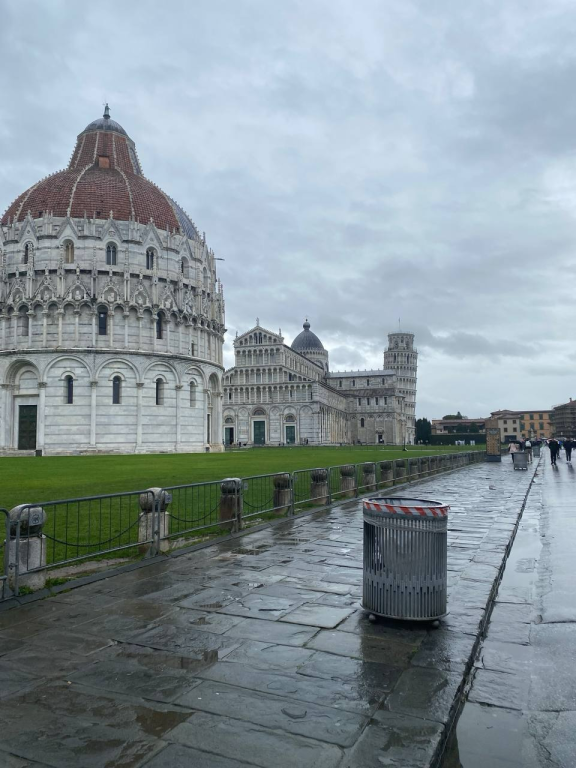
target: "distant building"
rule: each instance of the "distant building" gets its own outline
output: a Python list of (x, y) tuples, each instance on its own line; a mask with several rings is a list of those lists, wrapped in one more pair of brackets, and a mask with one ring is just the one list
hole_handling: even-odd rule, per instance
[(570, 398), (569, 402), (554, 407), (551, 412), (551, 419), (552, 435), (559, 437), (576, 437), (576, 402)]
[(500, 410), (491, 413), (491, 416), (498, 419), (498, 425), (500, 430), (502, 442), (508, 442), (527, 438), (536, 439), (549, 439), (553, 433), (551, 418), (552, 410), (546, 410), (518, 411), (507, 410)]
[(432, 420), (432, 434), (445, 434), (472, 433), (485, 434), (485, 417), (473, 419), (466, 418), (458, 419), (446, 419)]
[(313, 445), (346, 443), (393, 444), (413, 443), (415, 438), (415, 416), (417, 357), (413, 334), (397, 332), (389, 335), (389, 345), (384, 354), (384, 368), (377, 370), (330, 372), (328, 353), (306, 320), (300, 333), (288, 347), (282, 335), (265, 329), (260, 324), (238, 337), (234, 341), (235, 365), (224, 375), (223, 438), (226, 445), (241, 443), (249, 445), (309, 444)]

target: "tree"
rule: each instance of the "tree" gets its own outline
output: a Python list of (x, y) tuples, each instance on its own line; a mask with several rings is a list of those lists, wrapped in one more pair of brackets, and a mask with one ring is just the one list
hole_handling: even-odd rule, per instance
[(426, 418), (422, 418), (416, 420), (416, 442), (429, 442), (430, 439), (432, 426), (430, 421)]
[(459, 420), (465, 418), (461, 413), (462, 412), (458, 411), (457, 414), (449, 414), (444, 416), (443, 419), (446, 420)]

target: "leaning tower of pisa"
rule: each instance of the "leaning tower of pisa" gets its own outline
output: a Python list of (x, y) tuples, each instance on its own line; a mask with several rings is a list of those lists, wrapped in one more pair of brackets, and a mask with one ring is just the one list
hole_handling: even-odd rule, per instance
[(418, 353), (414, 345), (414, 334), (400, 331), (388, 334), (388, 346), (384, 353), (384, 369), (393, 371), (396, 376), (398, 389), (405, 398), (406, 428), (407, 442), (414, 442), (415, 436), (415, 415), (417, 380), (417, 369)]

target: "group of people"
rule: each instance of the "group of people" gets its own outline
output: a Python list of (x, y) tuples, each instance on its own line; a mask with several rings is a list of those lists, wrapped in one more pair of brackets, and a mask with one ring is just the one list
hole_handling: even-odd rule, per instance
[[(576, 449), (576, 442), (570, 438), (562, 439), (551, 438), (547, 442), (550, 452), (551, 464), (555, 466), (561, 450), (564, 449), (566, 461), (571, 464), (571, 456), (573, 448)], [(531, 440), (527, 439), (521, 441), (511, 442), (508, 448), (510, 455), (520, 451), (525, 451), (528, 455), (528, 460), (532, 460), (532, 445)]]
[(532, 445), (531, 440), (528, 439), (510, 443), (508, 449), (509, 453), (513, 454), (519, 451), (525, 451), (528, 455), (528, 460), (532, 462)]
[(576, 447), (576, 442), (569, 438), (562, 440), (558, 440), (553, 438), (548, 441), (548, 446), (550, 450), (551, 464), (556, 465), (558, 457), (562, 448), (564, 448), (566, 461), (571, 464), (571, 459), (572, 449)]

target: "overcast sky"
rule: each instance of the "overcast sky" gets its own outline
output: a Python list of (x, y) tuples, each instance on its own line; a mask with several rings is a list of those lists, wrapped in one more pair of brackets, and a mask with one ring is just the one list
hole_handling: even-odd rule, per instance
[(290, 344), (306, 316), (330, 353), (332, 370), (381, 367), (387, 333), (398, 328), (415, 332), (419, 353), (417, 415), (435, 418), (458, 410), (473, 418), (499, 408), (543, 410), (574, 395), (576, 308), (576, 3), (572, 0), (247, 0), (130, 0), (90, 3), (73, 0), (0, 0), (0, 208), (5, 209), (18, 194), (42, 177), (67, 165), (77, 134), (110, 103), (112, 115), (134, 139), (145, 174), (183, 205), (216, 252), (227, 305), (227, 364), (235, 334), (254, 326), (257, 315), (265, 328), (281, 330)]

